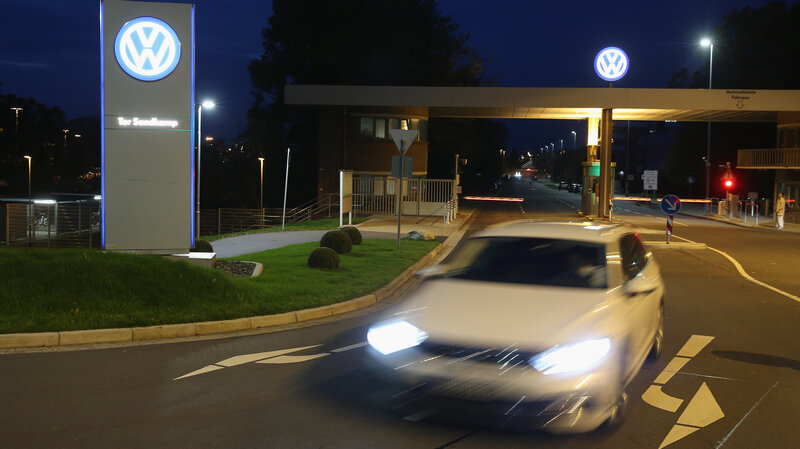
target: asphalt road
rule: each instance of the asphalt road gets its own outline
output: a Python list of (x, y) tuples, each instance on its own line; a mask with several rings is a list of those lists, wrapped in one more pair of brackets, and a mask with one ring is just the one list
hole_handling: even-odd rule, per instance
[[(629, 388), (630, 405), (625, 423), (615, 431), (568, 437), (455, 422), (426, 410), (400, 412), (381, 406), (381, 394), (363, 368), (365, 329), (380, 311), (417, 286), (412, 280), (390, 301), (337, 319), (238, 336), (155, 344), (0, 354), (0, 448), (138, 448), (143, 447), (274, 448), (474, 448), (497, 447), (587, 448), (658, 448), (666, 443), (668, 448), (800, 448), (800, 344), (800, 306), (799, 235), (741, 228), (698, 218), (677, 216), (673, 242), (689, 241), (706, 243), (711, 249), (653, 249), (667, 284), (665, 350), (659, 361), (647, 364)], [(525, 197), (524, 203), (488, 203), (480, 205), (468, 230), (472, 233), (498, 221), (523, 218), (577, 219), (578, 195), (512, 179), (500, 193)], [(659, 211), (631, 205), (616, 207), (617, 218), (641, 228), (644, 241), (664, 241), (664, 215)], [(655, 382), (684, 345), (696, 350), (681, 353), (684, 364), (665, 382)], [(734, 258), (753, 279), (773, 288), (745, 279), (730, 261), (716, 249)], [(641, 396), (659, 387), (663, 394), (646, 401)]]

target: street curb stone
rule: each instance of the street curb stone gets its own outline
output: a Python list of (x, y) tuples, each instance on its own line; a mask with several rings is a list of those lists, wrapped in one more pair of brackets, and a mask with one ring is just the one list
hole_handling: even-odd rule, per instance
[(295, 312), (289, 312), (280, 314), (259, 316), (250, 318), (251, 328), (254, 329), (279, 325), (292, 324), (297, 322), (297, 317)]
[(99, 329), (89, 330), (67, 331), (59, 332), (59, 345), (93, 344), (98, 343), (106, 343), (129, 342), (133, 340), (133, 328), (113, 328), (111, 329)]
[(250, 318), (242, 318), (238, 319), (204, 322), (196, 323), (197, 329), (197, 335), (205, 335), (251, 329), (250, 328)]
[(59, 343), (59, 332), (40, 332), (38, 333), (24, 333), (0, 334), (0, 348), (19, 348), (45, 346), (57, 346)]
[(328, 305), (329, 306), (324, 306), (315, 308), (300, 310), (295, 312), (297, 317), (297, 322), (312, 320), (314, 319), (327, 317), (332, 315), (332, 306)]
[(362, 297), (331, 305), (331, 311), (333, 315), (335, 315), (353, 311), (370, 306), (377, 303), (377, 299), (375, 294), (370, 294)]
[(185, 324), (176, 324), (140, 327), (133, 327), (133, 340), (137, 341), (173, 338), (189, 337), (197, 335), (197, 323), (187, 323)]

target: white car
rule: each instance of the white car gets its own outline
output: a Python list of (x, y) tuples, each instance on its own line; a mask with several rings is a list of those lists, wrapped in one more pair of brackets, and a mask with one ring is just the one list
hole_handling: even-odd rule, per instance
[(476, 411), (556, 433), (585, 432), (618, 423), (627, 405), (626, 387), (639, 371), (648, 355), (656, 359), (662, 350), (665, 290), (659, 267), (634, 230), (626, 226), (593, 223), (515, 221), (473, 235), (448, 262), (417, 273), (425, 278), (418, 289), (367, 331), (368, 351), (399, 392), (397, 396), (451, 411)]

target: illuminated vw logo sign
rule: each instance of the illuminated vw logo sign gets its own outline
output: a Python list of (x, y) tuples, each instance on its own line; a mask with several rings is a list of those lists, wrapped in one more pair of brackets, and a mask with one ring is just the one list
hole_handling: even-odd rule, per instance
[(607, 47), (598, 53), (594, 61), (595, 70), (598, 76), (604, 80), (611, 82), (621, 79), (626, 73), (628, 69), (629, 63), (628, 57), (624, 51), (616, 47)]
[(180, 42), (177, 35), (170, 25), (159, 19), (152, 17), (139, 17), (128, 22), (120, 29), (116, 36), (114, 47), (116, 58), (121, 68), (132, 77), (144, 81), (157, 81), (169, 75), (175, 68), (179, 62), (181, 53)]

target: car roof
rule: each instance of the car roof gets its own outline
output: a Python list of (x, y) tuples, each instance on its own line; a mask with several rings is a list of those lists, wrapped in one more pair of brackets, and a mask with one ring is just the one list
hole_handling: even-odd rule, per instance
[(498, 224), (487, 227), (484, 231), (477, 233), (474, 237), (530, 237), (566, 240), (575, 240), (602, 243), (606, 243), (617, 240), (623, 234), (635, 232), (632, 228), (618, 224), (586, 221), (556, 221), (534, 220), (517, 220)]

